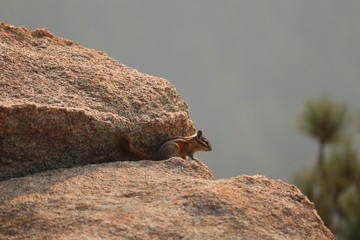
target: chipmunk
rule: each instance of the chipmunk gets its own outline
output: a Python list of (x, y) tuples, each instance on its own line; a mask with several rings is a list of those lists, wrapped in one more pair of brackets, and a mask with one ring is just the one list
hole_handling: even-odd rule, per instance
[(153, 156), (148, 155), (137, 150), (132, 146), (132, 137), (121, 137), (120, 141), (120, 145), (123, 152), (130, 158), (136, 160), (142, 160), (146, 159), (153, 160), (164, 160), (176, 156), (182, 157), (184, 160), (188, 156), (194, 160), (194, 153), (200, 151), (211, 151), (212, 147), (208, 139), (202, 136), (202, 132), (200, 129), (196, 134), (186, 137), (176, 137), (169, 139), (165, 142), (164, 142)]

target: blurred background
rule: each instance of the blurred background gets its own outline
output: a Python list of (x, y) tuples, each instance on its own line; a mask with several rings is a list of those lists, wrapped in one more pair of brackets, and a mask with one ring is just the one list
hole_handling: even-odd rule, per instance
[(339, 239), (360, 239), (360, 163), (359, 159), (360, 97), (360, 1), (354, 0), (222, 0), (171, 1), (167, 0), (107, 0), (103, 1), (91, 0), (34, 0), (30, 1), (10, 0), (0, 0), (0, 20), (14, 26), (24, 26), (31, 30), (38, 28), (46, 28), (57, 36), (73, 40), (86, 47), (104, 51), (117, 60), (142, 72), (168, 79), (188, 103), (191, 117), (195, 124), (212, 143), (214, 150), (208, 153), (198, 153), (199, 157), (211, 168), (217, 178), (226, 178), (243, 174), (258, 174), (296, 184), (311, 200), (325, 223)]
[(142, 72), (168, 79), (188, 103), (191, 117), (195, 124), (212, 143), (214, 150), (209, 153), (199, 153), (198, 157), (209, 166), (217, 178), (225, 178), (245, 174), (261, 174), (270, 178), (291, 181), (294, 172), (305, 169), (316, 162), (317, 144), (296, 128), (297, 118), (307, 100), (326, 94), (337, 101), (344, 102), (357, 114), (360, 110), (360, 1), (354, 0), (300, 0), (259, 0), (217, 1), (213, 0), (181, 1), (157, 0), (148, 1), (132, 0), (65, 0), (61, 1), (43, 0), (22, 1), (18, 0), (0, 0), (0, 20), (14, 26), (24, 26), (31, 30), (38, 28), (46, 28), (57, 36), (73, 40), (86, 47), (104, 51), (117, 60)]

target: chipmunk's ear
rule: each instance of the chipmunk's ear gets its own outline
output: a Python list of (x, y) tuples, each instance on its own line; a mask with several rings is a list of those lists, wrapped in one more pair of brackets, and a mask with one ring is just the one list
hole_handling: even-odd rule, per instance
[(197, 136), (200, 137), (202, 136), (202, 131), (200, 130), (197, 132)]

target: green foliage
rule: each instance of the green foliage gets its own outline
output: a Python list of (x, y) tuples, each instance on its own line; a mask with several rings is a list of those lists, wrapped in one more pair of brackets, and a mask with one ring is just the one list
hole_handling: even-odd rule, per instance
[(324, 159), (324, 149), (326, 145), (339, 139), (343, 132), (349, 119), (348, 114), (347, 106), (345, 104), (341, 104), (334, 102), (330, 97), (325, 96), (318, 99), (308, 101), (303, 111), (300, 115), (298, 121), (298, 128), (306, 134), (314, 138), (318, 141), (319, 145), (318, 164), (320, 168), (323, 163)]
[[(315, 207), (325, 224), (335, 235), (337, 239), (360, 239), (360, 165), (359, 160), (350, 140), (344, 140), (344, 129), (348, 126), (349, 120), (348, 113), (346, 104), (337, 104), (328, 97), (323, 97), (317, 100), (308, 101), (304, 109), (299, 118), (299, 129), (315, 139), (319, 142), (319, 155), (318, 164), (307, 170), (294, 176), (294, 182), (309, 199), (315, 203)], [(336, 141), (337, 145), (332, 145), (332, 151), (329, 157), (323, 156), (323, 148), (326, 144)]]
[(335, 102), (330, 98), (326, 96), (315, 100), (308, 101), (303, 112), (301, 114), (299, 118), (298, 126), (300, 130), (312, 137), (316, 139), (325, 143), (331, 142), (335, 140), (341, 135), (342, 131), (346, 125), (347, 119), (348, 118), (347, 107), (345, 104), (339, 104)]
[(357, 158), (356, 152), (351, 148), (349, 142), (336, 149), (324, 164), (322, 173), (320, 173), (318, 168), (314, 167), (299, 174), (294, 177), (295, 183), (309, 199), (315, 203), (315, 207), (326, 225), (339, 237), (345, 239), (360, 239), (360, 210), (360, 164)]

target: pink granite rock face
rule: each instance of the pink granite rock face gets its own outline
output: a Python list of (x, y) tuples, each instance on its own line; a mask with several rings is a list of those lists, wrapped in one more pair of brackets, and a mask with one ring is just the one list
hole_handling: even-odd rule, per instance
[(149, 153), (166, 138), (177, 135), (189, 135), (194, 133), (193, 123), (189, 118), (187, 106), (175, 89), (167, 80), (143, 74), (110, 58), (104, 53), (82, 47), (69, 40), (57, 38), (46, 30), (40, 29), (32, 31), (0, 23), (0, 179), (7, 179), (0, 182), (0, 239), (227, 239), (333, 239), (331, 232), (326, 228), (309, 200), (296, 187), (277, 180), (269, 180), (262, 176), (241, 176), (228, 179), (215, 180), (209, 168), (199, 161), (174, 158), (162, 161), (126, 161), (119, 149), (119, 139), (124, 133), (133, 136), (137, 147)]
[(270, 180), (262, 176), (242, 176), (226, 179), (215, 180), (210, 170), (201, 162), (172, 158), (165, 161), (141, 161), (135, 162), (123, 161), (48, 171), (27, 177), (0, 181), (0, 239), (142, 239), (245, 239), (289, 239), (293, 240), (314, 239), (333, 239), (333, 235), (324, 225), (311, 203), (295, 186), (287, 184), (279, 180)]
[(91, 163), (120, 160), (122, 155), (118, 147), (119, 135), (126, 133), (134, 137), (135, 146), (149, 153), (168, 137), (189, 135), (195, 132), (192, 122), (189, 118), (187, 104), (167, 80), (141, 73), (116, 61), (103, 52), (85, 48), (72, 41), (56, 37), (45, 29), (30, 31), (23, 27), (19, 28), (0, 23), (0, 180), (53, 168), (66, 167)]

